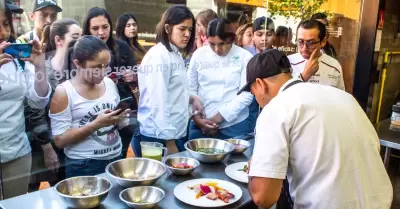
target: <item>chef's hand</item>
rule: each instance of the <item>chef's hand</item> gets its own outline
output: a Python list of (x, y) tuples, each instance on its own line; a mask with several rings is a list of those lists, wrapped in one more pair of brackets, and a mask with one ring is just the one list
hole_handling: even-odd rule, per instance
[(224, 119), (220, 113), (217, 113), (217, 114), (213, 116), (210, 120), (211, 121), (216, 124), (218, 124), (218, 125), (224, 121)]
[(59, 158), (54, 149), (50, 143), (48, 143), (46, 144), (41, 146), (43, 151), (44, 157), (44, 163), (46, 167), (46, 168), (55, 173), (58, 172), (58, 169), (60, 166)]
[(201, 118), (200, 116), (196, 116), (192, 118), (197, 127), (201, 129), (205, 134), (213, 134), (217, 133), (218, 129), (218, 125), (211, 121), (207, 119)]
[(308, 81), (312, 76), (314, 76), (319, 69), (319, 58), (320, 58), (322, 54), (319, 49), (316, 48), (312, 53), (309, 60), (307, 62), (304, 70), (302, 74), (301, 74), (304, 81)]
[(191, 96), (190, 99), (190, 103), (192, 106), (192, 114), (195, 116), (200, 116), (200, 118), (205, 118), (206, 116), (204, 111), (204, 107), (201, 102), (199, 97), (195, 96)]
[(3, 54), (4, 49), (5, 49), (11, 45), (11, 43), (7, 42), (2, 42), (0, 45), (0, 67), (5, 64), (10, 62), (14, 59), (13, 58), (11, 55), (4, 53)]

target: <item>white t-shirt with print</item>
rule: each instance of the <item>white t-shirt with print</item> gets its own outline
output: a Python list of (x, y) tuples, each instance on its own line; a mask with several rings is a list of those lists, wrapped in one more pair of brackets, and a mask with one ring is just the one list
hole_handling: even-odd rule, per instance
[[(308, 82), (313, 83), (318, 83), (324, 85), (332, 86), (345, 91), (345, 88), (342, 68), (339, 62), (335, 59), (323, 53), (319, 59), (319, 69), (314, 76), (311, 77)], [(291, 66), (293, 70), (293, 77), (299, 77), (300, 73), (304, 71), (306, 64), (308, 60), (304, 59), (300, 53), (296, 53), (288, 56)]]
[[(116, 87), (113, 81), (109, 78), (105, 77), (103, 82), (106, 88), (105, 93), (99, 98), (95, 100), (89, 100), (81, 97), (69, 80), (59, 85), (63, 86), (67, 93), (68, 97), (68, 107), (63, 112), (56, 114), (50, 114), (53, 135), (61, 135), (69, 129), (82, 127), (93, 121), (99, 114), (107, 109), (114, 110), (119, 102), (120, 98)], [(72, 159), (90, 159), (107, 160), (115, 158), (120, 155), (121, 149), (121, 141), (117, 126), (108, 126), (100, 129), (96, 131), (83, 141), (75, 145), (64, 148), (65, 155)]]
[(278, 94), (262, 111), (257, 121), (255, 143), (249, 174), (250, 176), (280, 179), (288, 178), (291, 195), (295, 209), (390, 209), (393, 197), (393, 189), (380, 155), (380, 144), (376, 131), (366, 115), (352, 95), (332, 87), (322, 85), (306, 83), (296, 84), (282, 92), (285, 86), (294, 81), (293, 78), (283, 86)]

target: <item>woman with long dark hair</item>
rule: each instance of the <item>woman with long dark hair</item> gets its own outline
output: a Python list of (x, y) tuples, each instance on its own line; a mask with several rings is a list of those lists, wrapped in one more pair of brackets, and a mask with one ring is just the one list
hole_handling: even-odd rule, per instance
[(198, 97), (189, 95), (188, 79), (182, 53), (187, 53), (191, 51), (194, 46), (195, 34), (195, 20), (193, 15), (187, 7), (183, 6), (172, 6), (166, 10), (156, 28), (156, 39), (159, 43), (150, 49), (142, 61), (138, 74), (140, 90), (140, 94), (138, 114), (138, 119), (140, 126), (140, 135), (135, 136), (133, 143), (134, 152), (136, 156), (142, 156), (140, 142), (142, 141), (157, 142), (167, 145), (174, 141), (178, 151), (183, 151), (187, 133), (187, 127), (189, 120), (189, 102), (193, 107), (193, 111), (196, 110), (198, 115), (203, 115), (203, 108)]
[(121, 40), (126, 42), (131, 48), (135, 56), (137, 63), (140, 64), (143, 58), (147, 51), (142, 47), (138, 41), (138, 23), (136, 18), (133, 14), (125, 13), (120, 16), (117, 21), (116, 28), (116, 34), (117, 38)]
[[(50, 185), (54, 185), (59, 181), (64, 179), (65, 173), (64, 167), (58, 166), (63, 163), (64, 155), (62, 151), (53, 146), (53, 140), (50, 128), (48, 115), (49, 105), (44, 109), (36, 109), (25, 106), (26, 126), (31, 143), (32, 151), (32, 173), (30, 185), (30, 190), (33, 191), (38, 190), (42, 181), (46, 181), (50, 183)], [(70, 42), (77, 39), (81, 36), (82, 30), (76, 21), (71, 19), (61, 19), (63, 20), (58, 20), (44, 28), (41, 42), (46, 44), (46, 59), (45, 66), (52, 92), (54, 91), (58, 84), (69, 77), (69, 71), (62, 68), (62, 64), (65, 58), (68, 48)]]
[(37, 109), (44, 109), (48, 103), (51, 90), (46, 73), (45, 66), (45, 61), (44, 46), (39, 43), (35, 40), (27, 42), (32, 45), (32, 52), (30, 58), (17, 58), (3, 52), (15, 41), (12, 14), (14, 12), (22, 14), (23, 10), (14, 5), (9, 1), (2, 1), (0, 13), (0, 89), (0, 181), (0, 187), (4, 199), (13, 197), (27, 193), (30, 176), (32, 159), (30, 143), (26, 134), (25, 129), (24, 102), (31, 107)]
[(105, 76), (107, 68), (111, 55), (107, 46), (103, 41), (94, 36), (84, 36), (77, 41), (73, 49), (73, 58), (76, 68), (77, 66), (76, 75), (58, 86), (51, 101), (50, 114), (52, 128), (55, 144), (57, 147), (64, 150), (66, 157), (66, 178), (77, 176), (96, 175), (104, 172), (106, 166), (111, 162), (120, 159), (121, 147), (121, 139), (117, 131), (125, 113), (116, 108), (120, 100), (117, 89), (113, 81)]
[[(120, 40), (115, 40), (112, 36), (112, 22), (111, 17), (105, 9), (97, 7), (93, 7), (88, 12), (83, 24), (83, 35), (93, 35), (99, 37), (108, 47), (111, 53), (111, 62), (109, 66), (112, 72), (110, 76), (117, 80), (117, 86), (121, 99), (129, 97), (136, 99), (132, 91), (138, 87), (137, 76), (134, 71), (136, 64), (135, 58), (128, 44)], [(126, 153), (129, 147), (133, 134), (134, 127), (129, 126), (120, 131), (120, 133), (122, 140), (122, 157), (126, 158)], [(130, 109), (137, 110), (137, 102), (135, 101), (131, 103)]]

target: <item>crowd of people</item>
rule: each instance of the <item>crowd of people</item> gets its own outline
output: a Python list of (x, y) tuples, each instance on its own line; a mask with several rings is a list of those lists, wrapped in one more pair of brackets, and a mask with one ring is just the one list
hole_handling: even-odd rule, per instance
[[(138, 41), (139, 22), (133, 14), (122, 14), (116, 21), (116, 36), (113, 36), (113, 20), (105, 9), (97, 7), (90, 8), (82, 25), (71, 19), (57, 19), (57, 13), (62, 11), (55, 1), (36, 0), (31, 15), (35, 25), (33, 30), (16, 39), (12, 23), (12, 13), (23, 13), (21, 9), (6, 0), (5, 10), (0, 11), (0, 137), (1, 193), (5, 199), (37, 190), (41, 181), (47, 181), (52, 185), (68, 177), (102, 174), (109, 163), (125, 157), (130, 144), (137, 158), (142, 156), (140, 142), (158, 142), (166, 146), (174, 146), (179, 151), (185, 151), (184, 143), (189, 140), (206, 137), (222, 139), (239, 138), (255, 133), (254, 155), (249, 163), (249, 193), (260, 208), (269, 208), (278, 202), (278, 208), (390, 208), (394, 192), (380, 157), (378, 136), (368, 119), (351, 94), (346, 94), (342, 69), (333, 46), (327, 42), (329, 22), (324, 14), (316, 14), (309, 20), (302, 21), (296, 30), (296, 44), (292, 43), (292, 29), (282, 26), (276, 28), (273, 19), (261, 16), (252, 22), (245, 22), (237, 28), (235, 24), (207, 8), (196, 16), (186, 6), (172, 6), (164, 12), (156, 28), (156, 45), (147, 51)], [(13, 43), (30, 43), (33, 47), (31, 58), (18, 58), (2, 52)], [(131, 98), (128, 110), (117, 109), (119, 101)]]

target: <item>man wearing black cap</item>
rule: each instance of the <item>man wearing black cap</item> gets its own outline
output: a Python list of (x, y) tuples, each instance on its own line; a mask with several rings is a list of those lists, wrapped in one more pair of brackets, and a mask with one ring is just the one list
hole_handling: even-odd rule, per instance
[(291, 198), (295, 209), (330, 209), (347, 208), (356, 209), (379, 208), (390, 209), (393, 197), (393, 188), (380, 156), (380, 148), (379, 139), (372, 124), (353, 96), (339, 89), (328, 86), (308, 83), (292, 78), (289, 60), (282, 52), (272, 49), (257, 55), (250, 60), (247, 66), (247, 84), (239, 91), (250, 91), (263, 109), (257, 121), (255, 142), (252, 159), (249, 168), (249, 192), (254, 202), (261, 208), (270, 208), (276, 203), (280, 195), (283, 180), (287, 177), (289, 184)]
[(275, 39), (275, 26), (273, 20), (270, 18), (262, 17), (258, 17), (253, 23), (253, 40), (254, 46), (245, 49), (254, 55), (255, 55), (265, 50), (265, 49), (269, 49), (273, 48), (273, 44)]
[(21, 43), (25, 43), (27, 38), (27, 40), (35, 40), (40, 41), (41, 39), (42, 32), (45, 26), (48, 25), (52, 24), (53, 22), (57, 20), (57, 14), (63, 10), (58, 6), (56, 1), (54, 0), (35, 0), (33, 3), (33, 11), (30, 15), (31, 20), (35, 21), (34, 22), (34, 27), (33, 31), (31, 31), (21, 36), (16, 40)]

